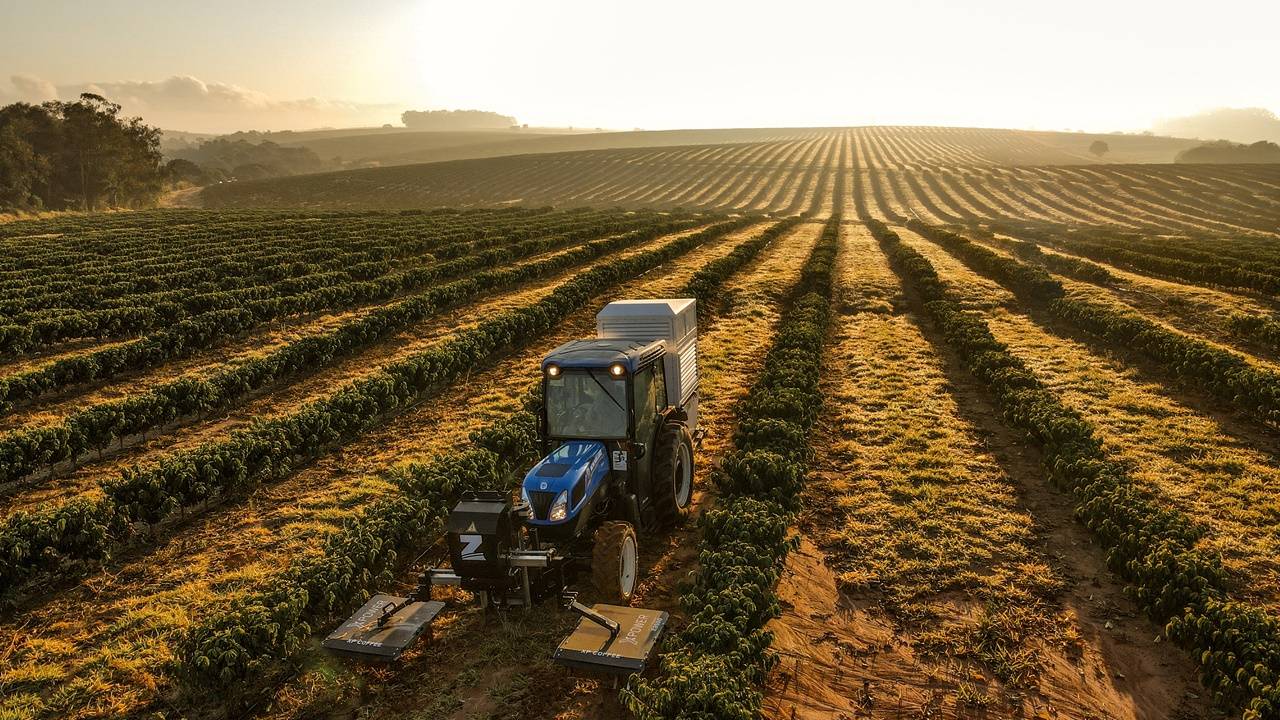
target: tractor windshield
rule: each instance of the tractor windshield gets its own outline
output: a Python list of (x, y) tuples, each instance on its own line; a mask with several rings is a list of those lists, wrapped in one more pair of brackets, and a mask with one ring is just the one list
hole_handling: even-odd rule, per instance
[(626, 439), (628, 422), (626, 381), (611, 376), (607, 369), (565, 369), (556, 377), (547, 379), (545, 395), (549, 437), (583, 439)]

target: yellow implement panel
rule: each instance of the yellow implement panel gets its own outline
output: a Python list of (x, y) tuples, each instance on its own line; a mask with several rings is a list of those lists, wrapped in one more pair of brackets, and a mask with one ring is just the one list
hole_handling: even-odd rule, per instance
[(597, 612), (620, 625), (619, 635), (611, 640), (608, 629), (584, 617), (580, 619), (577, 627), (559, 646), (553, 654), (553, 661), (571, 667), (587, 670), (626, 674), (643, 671), (652, 655), (669, 618), (668, 612), (612, 605), (598, 604), (591, 607)]

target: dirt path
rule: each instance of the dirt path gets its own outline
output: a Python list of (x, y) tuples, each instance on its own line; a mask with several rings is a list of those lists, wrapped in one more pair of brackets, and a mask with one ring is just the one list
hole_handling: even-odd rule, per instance
[(204, 187), (189, 187), (168, 191), (159, 198), (157, 205), (162, 208), (195, 208), (199, 209), (204, 207), (200, 194)]
[(1168, 718), (1195, 707), (1186, 693), (1196, 691), (1191, 663), (1151, 641), (1160, 630), (1140, 616), (1105, 568), (1103, 554), (1072, 519), (1069, 498), (1050, 487), (1036, 452), (998, 420), (1000, 415), (920, 315), (919, 301), (907, 298), (865, 227), (847, 228), (846, 246), (837, 264), (841, 285), (840, 317), (823, 382), (830, 402), (819, 422), (798, 551), (791, 555), (779, 591), (785, 614), (770, 625), (782, 661), (770, 678), (766, 717), (820, 720), (860, 717), (1047, 717)]
[[(547, 660), (552, 647), (572, 626), (574, 617), (546, 606), (526, 615), (513, 615), (506, 624), (482, 623), (478, 612), (468, 606), (455, 611), (437, 631), (437, 643), (394, 675), (370, 673), (367, 668), (343, 666), (320, 659), (272, 700), (276, 709), (262, 713), (263, 718), (308, 718), (320, 708), (336, 708), (329, 717), (344, 718), (370, 713), (389, 718), (597, 718), (604, 720), (623, 716), (612, 688), (590, 680), (576, 680)], [(799, 269), (820, 232), (822, 225), (810, 222), (778, 241), (726, 286), (732, 300), (726, 313), (699, 333), (700, 423), (709, 433), (698, 455), (698, 487), (706, 489), (711, 465), (728, 450), (733, 426), (733, 409), (758, 373), (759, 348), (770, 343), (781, 297), (798, 277)], [(689, 574), (696, 559), (697, 526), (692, 519), (652, 552), (642, 549), (642, 578), (633, 604), (679, 612), (677, 584)], [(691, 262), (678, 274), (655, 278), (650, 288), (657, 292), (677, 289), (696, 267)], [(702, 489), (695, 494), (696, 508), (707, 507), (712, 497)], [(590, 602), (589, 583), (581, 599)]]

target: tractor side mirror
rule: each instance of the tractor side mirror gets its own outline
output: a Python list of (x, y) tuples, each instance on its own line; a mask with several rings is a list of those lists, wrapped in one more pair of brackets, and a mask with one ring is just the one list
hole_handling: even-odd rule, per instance
[(633, 454), (637, 460), (641, 459), (645, 456), (646, 452), (646, 447), (644, 443), (633, 443)]

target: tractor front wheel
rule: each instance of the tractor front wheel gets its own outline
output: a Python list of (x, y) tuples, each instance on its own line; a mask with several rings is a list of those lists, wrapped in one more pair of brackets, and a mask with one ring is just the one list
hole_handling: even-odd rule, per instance
[(595, 532), (592, 562), (593, 584), (605, 602), (626, 604), (632, 597), (638, 572), (638, 556), (636, 534), (631, 524), (624, 521), (607, 521)]

